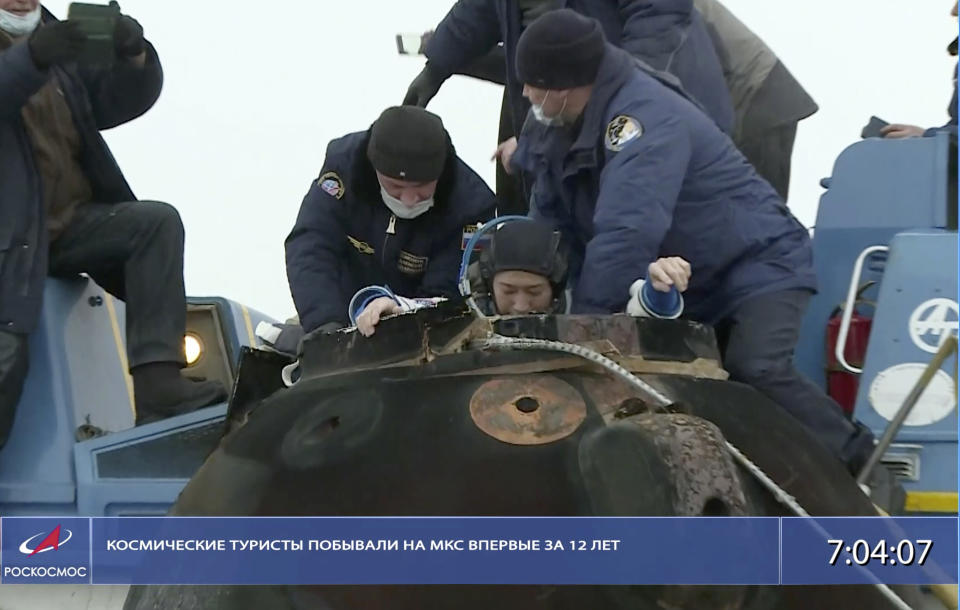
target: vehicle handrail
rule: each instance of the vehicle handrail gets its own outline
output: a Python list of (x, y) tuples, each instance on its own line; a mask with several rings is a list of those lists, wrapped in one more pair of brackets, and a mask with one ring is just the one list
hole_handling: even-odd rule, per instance
[(858, 374), (862, 373), (862, 369), (852, 366), (846, 361), (845, 352), (849, 329), (857, 298), (864, 263), (869, 256), (875, 253), (889, 251), (889, 247), (876, 245), (864, 249), (856, 260), (853, 270), (847, 297), (843, 309), (838, 338), (835, 348), (835, 357), (840, 366), (849, 373)]

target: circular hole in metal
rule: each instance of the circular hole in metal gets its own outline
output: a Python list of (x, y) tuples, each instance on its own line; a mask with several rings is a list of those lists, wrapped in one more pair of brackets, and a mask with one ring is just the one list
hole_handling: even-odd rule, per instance
[(303, 438), (303, 442), (307, 444), (315, 444), (321, 442), (334, 430), (340, 426), (340, 416), (334, 416), (324, 420), (312, 428)]
[(531, 397), (521, 397), (515, 401), (515, 405), (518, 410), (524, 413), (531, 413), (535, 411), (539, 408), (539, 401)]
[(713, 517), (730, 516), (730, 509), (726, 502), (719, 498), (715, 497), (711, 497), (706, 502), (702, 510), (702, 516)]

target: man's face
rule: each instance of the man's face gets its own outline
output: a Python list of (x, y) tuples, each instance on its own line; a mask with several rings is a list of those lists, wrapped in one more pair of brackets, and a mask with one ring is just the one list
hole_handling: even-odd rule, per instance
[(502, 315), (522, 315), (534, 312), (548, 312), (553, 300), (552, 287), (546, 277), (525, 271), (501, 271), (494, 276), (493, 285), (494, 298), (497, 310)]
[(21, 16), (25, 15), (35, 10), (40, 3), (40, 0), (0, 0), (0, 10), (4, 10)]
[(412, 207), (421, 202), (432, 197), (435, 193), (438, 181), (434, 180), (429, 182), (416, 182), (397, 179), (389, 177), (377, 172), (377, 176), (380, 183), (390, 196), (400, 200), (406, 206)]

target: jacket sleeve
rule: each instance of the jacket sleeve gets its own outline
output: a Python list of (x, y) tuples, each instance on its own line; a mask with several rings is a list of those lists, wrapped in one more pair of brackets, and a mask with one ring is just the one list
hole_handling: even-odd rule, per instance
[(90, 102), (98, 129), (103, 130), (118, 126), (142, 115), (152, 107), (159, 97), (163, 82), (163, 74), (158, 55), (149, 41), (146, 46), (146, 56), (145, 65), (140, 68), (119, 59), (110, 69), (100, 69), (89, 67), (81, 67), (79, 73), (88, 91)]
[(22, 41), (13, 45), (8, 49), (0, 54), (0, 118), (8, 118), (18, 115), (31, 96), (41, 89), (49, 78), (49, 73), (37, 68), (32, 59), (26, 41)]
[(691, 156), (691, 145), (688, 132), (675, 117), (661, 119), (656, 125), (642, 125), (647, 130), (630, 142), (619, 152), (607, 151), (607, 162), (601, 173), (599, 192), (594, 213), (594, 234), (586, 246), (582, 270), (573, 297), (572, 313), (613, 313), (623, 311), (629, 297), (629, 287), (637, 278), (646, 278), (648, 265), (657, 258), (663, 240), (672, 224), (674, 211)]
[(957, 114), (958, 110), (957, 101), (957, 92), (956, 75), (955, 73), (953, 95), (948, 106), (948, 112), (950, 116), (950, 121), (941, 127), (936, 127), (928, 129), (923, 133), (924, 137), (933, 137), (940, 133), (949, 133), (955, 142), (958, 134), (958, 121)]
[(623, 23), (621, 47), (657, 70), (668, 72), (679, 79), (685, 91), (717, 125), (724, 133), (731, 134), (734, 124), (734, 110), (721, 63), (703, 18), (694, 8), (692, 0), (619, 0), (620, 17)]
[(485, 55), (501, 41), (500, 29), (494, 0), (458, 0), (441, 22), (428, 42), (425, 53), (431, 65), (446, 75), (463, 71), (474, 61)]
[(506, 62), (505, 51), (501, 45), (496, 45), (488, 53), (473, 61), (463, 69), (456, 73), (501, 85), (506, 85)]
[[(290, 289), (304, 332), (310, 332), (327, 323), (337, 321), (345, 323), (348, 314), (342, 309), (346, 298), (341, 294), (340, 271), (340, 262), (345, 254), (347, 239), (340, 201), (322, 190), (315, 180), (302, 203), (295, 226), (285, 241), (286, 267)], [(326, 166), (320, 175), (330, 170)]]
[(692, 4), (689, 0), (618, 0), (619, 9), (622, 26), (622, 35), (620, 47), (659, 70), (669, 71), (671, 60), (682, 42), (682, 29), (688, 26), (691, 18)]

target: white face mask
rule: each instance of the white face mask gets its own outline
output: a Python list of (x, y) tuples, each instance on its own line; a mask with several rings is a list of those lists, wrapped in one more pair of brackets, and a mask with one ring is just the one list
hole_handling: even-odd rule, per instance
[(534, 117), (537, 121), (546, 126), (562, 126), (564, 123), (562, 117), (562, 113), (566, 107), (567, 103), (566, 97), (559, 112), (553, 116), (548, 116), (544, 113), (543, 106), (547, 99), (550, 92), (548, 91), (545, 95), (541, 104), (532, 104), (531, 107)]
[(14, 37), (19, 37), (29, 34), (35, 30), (41, 19), (41, 7), (39, 4), (34, 10), (24, 15), (20, 15), (4, 10), (0, 10), (0, 29)]
[(400, 200), (390, 195), (381, 184), (381, 196), (384, 203), (398, 218), (405, 219), (412, 219), (417, 217), (428, 211), (434, 204), (434, 198), (432, 197), (421, 201), (413, 206), (409, 206), (405, 204)]

